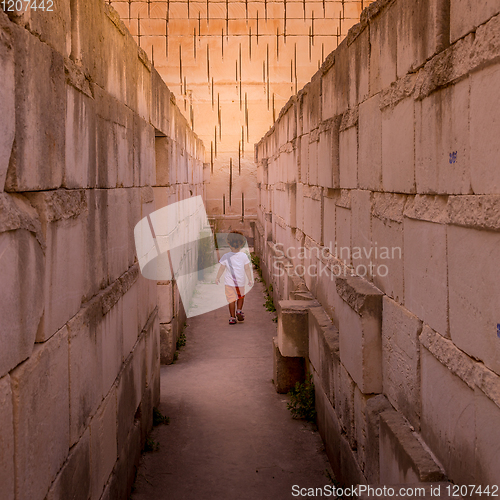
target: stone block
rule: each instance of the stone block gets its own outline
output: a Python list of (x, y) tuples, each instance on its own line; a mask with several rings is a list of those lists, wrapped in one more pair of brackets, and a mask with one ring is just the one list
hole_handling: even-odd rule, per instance
[(114, 383), (122, 367), (123, 357), (123, 337), (116, 332), (123, 332), (123, 301), (119, 300), (106, 314), (98, 326), (99, 331), (98, 335), (102, 338), (102, 393), (107, 394)]
[(352, 248), (352, 264), (356, 274), (371, 281), (374, 268), (370, 265), (374, 263), (375, 250), (372, 243), (371, 192), (364, 190), (351, 190), (351, 204), (352, 226), (351, 240)]
[(422, 322), (403, 307), (387, 297), (383, 297), (382, 333), (382, 355), (383, 377), (383, 390), (388, 399), (397, 411), (401, 412), (410, 423), (418, 430), (420, 425), (420, 367), (419, 338), (422, 328)]
[(47, 245), (46, 252), (46, 262), (44, 291), (44, 314), (37, 333), (37, 342), (42, 342), (48, 339), (72, 317), (77, 313), (80, 308), (85, 291), (86, 280), (85, 275), (85, 233), (87, 201), (84, 191), (74, 191), (58, 190), (46, 192), (29, 193), (28, 197), (31, 203), (38, 211)]
[(69, 451), (69, 407), (68, 334), (67, 328), (65, 327), (46, 342), (36, 346), (30, 358), (11, 372), (14, 415), (15, 458), (16, 499), (24, 500), (43, 499), (61, 467), (65, 461)]
[(103, 500), (112, 500), (122, 498), (129, 498), (135, 480), (137, 468), (139, 462), (141, 451), (141, 423), (137, 420), (132, 426), (128, 435), (126, 441), (122, 450), (120, 450), (119, 457), (109, 481), (105, 489), (101, 498)]
[[(143, 186), (152, 185), (156, 185), (155, 143), (155, 135), (154, 128), (147, 122), (134, 115), (134, 171), (139, 173), (139, 178), (135, 185)], [(182, 180), (180, 175), (177, 176), (176, 182), (187, 182), (187, 167), (182, 174), (186, 176)], [(171, 174), (174, 169), (170, 169)], [(175, 159), (171, 158), (175, 163)]]
[(146, 345), (146, 361), (147, 385), (150, 386), (154, 383), (154, 377), (156, 376), (157, 370), (160, 366), (160, 327), (157, 310), (155, 310), (150, 317), (147, 324), (143, 327)]
[(497, 84), (500, 74), (500, 63), (471, 74), (470, 101), (470, 157), (472, 190), (476, 194), (497, 194), (500, 189), (500, 172), (494, 168), (496, 159), (500, 154), (500, 146), (496, 140), (500, 132), (500, 125), (494, 112), (500, 104), (500, 90)]
[(416, 123), (415, 128), (415, 146), (416, 164), (415, 169), (416, 187), (417, 193), (459, 194), (470, 194), (470, 166), (469, 125), (468, 120), (464, 119), (469, 113), (469, 81), (466, 79), (456, 84), (434, 93), (421, 101), (416, 101), (415, 106)]
[(498, 479), (500, 476), (500, 465), (497, 459), (500, 448), (500, 430), (496, 424), (500, 418), (500, 408), (481, 391), (477, 388), (475, 399), (476, 423), (476, 459), (474, 479), (476, 483), (484, 486), (498, 484)]
[(117, 395), (116, 387), (114, 385), (103, 401), (90, 424), (91, 440), (91, 473), (92, 481), (91, 490), (92, 492), (91, 499), (99, 499), (117, 460)]
[[(449, 309), (450, 333), (452, 341), (462, 350), (471, 356), (484, 362), (487, 367), (500, 374), (500, 342), (498, 336), (498, 326), (500, 318), (496, 304), (490, 299), (500, 294), (500, 271), (494, 263), (500, 258), (500, 233), (453, 226), (449, 226), (447, 230), (448, 246), (448, 265)], [(463, 265), (469, 259), (470, 255), (474, 255), (475, 266)]]
[[(404, 0), (397, 5), (397, 21), (397, 74), (398, 78), (416, 70), (435, 54), (449, 45), (449, 12), (446, 0)], [(418, 32), (421, 36), (414, 36)]]
[(349, 97), (348, 92), (343, 91), (339, 92), (338, 89), (348, 89), (350, 84), (350, 76), (349, 67), (350, 63), (349, 58), (349, 52), (347, 43), (340, 44), (335, 53), (334, 78), (335, 78), (334, 87), (335, 91), (332, 98), (336, 101), (335, 105), (335, 110), (336, 114), (342, 114), (349, 108)]
[(96, 175), (96, 132), (95, 101), (68, 84), (66, 88), (67, 101), (66, 106), (65, 162), (65, 166), (63, 183), (64, 187), (71, 189), (90, 187), (94, 186)]
[(12, 36), (9, 29), (9, 21), (5, 13), (0, 12), (0, 67), (2, 67), (2, 85), (0, 89), (0, 116), (2, 116), (2, 120), (0, 124), (0, 192), (3, 192), (13, 144), (15, 132), (15, 76), (14, 49), (12, 43)]
[(117, 391), (117, 445), (119, 455), (126, 444), (128, 435), (133, 426), (136, 413), (143, 396), (144, 391), (146, 387), (146, 346), (144, 335), (139, 341), (136, 347), (125, 362), (118, 382)]
[(336, 242), (335, 255), (343, 262), (348, 265), (351, 264), (351, 221), (352, 217), (351, 210), (337, 205), (336, 210)]
[(404, 306), (415, 315), (444, 336), (448, 336), (448, 296), (447, 257), (446, 226), (439, 224), (405, 218), (404, 223)]
[(322, 307), (311, 307), (309, 310), (309, 360), (320, 378), (323, 389), (329, 401), (333, 406), (335, 397), (333, 369), (334, 371), (335, 361), (338, 365), (339, 349), (339, 334), (337, 328), (334, 326)]
[(90, 431), (88, 428), (78, 442), (72, 449), (64, 465), (54, 481), (46, 497), (46, 500), (58, 500), (64, 498), (78, 500), (88, 500), (91, 490), (91, 463), (90, 440)]
[(321, 245), (322, 227), (322, 206), (321, 199), (317, 199), (317, 196), (311, 193), (310, 196), (305, 196), (303, 200), (304, 204), (304, 219), (308, 221), (304, 231), (309, 237), (317, 243)]
[(339, 135), (339, 186), (343, 189), (355, 189), (358, 185), (358, 130), (356, 126), (354, 126), (340, 132)]
[(500, 12), (500, 2), (497, 0), (491, 0), (484, 2), (478, 3), (471, 0), (453, 0), (450, 4), (450, 41), (453, 43), (478, 27)]
[(403, 262), (403, 224), (394, 220), (386, 219), (383, 220), (374, 216), (372, 219), (372, 238), (377, 250), (374, 260), (375, 266), (373, 277), (373, 281), (376, 286), (386, 294), (397, 302), (402, 303), (404, 299), (404, 288), (403, 279), (404, 273)]
[(335, 245), (335, 221), (336, 217), (335, 210), (335, 198), (324, 197), (324, 206), (323, 229), (323, 240), (324, 246), (334, 249)]
[(160, 324), (160, 360), (161, 364), (165, 365), (170, 364), (173, 362), (176, 349), (176, 336), (172, 326), (172, 324)]
[(364, 101), (368, 95), (369, 91), (370, 47), (370, 29), (364, 29), (349, 46), (348, 50), (349, 54), (349, 105), (351, 108)]
[(342, 300), (338, 302), (337, 314), (339, 321), (340, 347), (340, 357), (341, 361), (363, 394), (382, 393), (382, 346), (381, 333), (382, 311), (382, 293), (373, 285), (362, 278), (354, 276), (341, 277), (336, 278), (337, 293)]
[(335, 88), (335, 76), (336, 68), (334, 63), (323, 76), (322, 81), (322, 116), (324, 120), (334, 117), (337, 113), (336, 99), (331, 97), (336, 95)]
[(172, 282), (159, 282), (157, 285), (158, 307), (159, 311), (159, 319), (160, 323), (171, 323), (173, 316), (173, 305), (172, 286)]
[(316, 419), (317, 426), (325, 447), (326, 452), (333, 471), (337, 479), (341, 469), (340, 455), (339, 446), (339, 442), (341, 438), (342, 428), (338, 418), (334, 409), (328, 400), (319, 383), (315, 382), (315, 405), (317, 414)]
[(114, 189), (109, 191), (108, 197), (107, 214), (107, 241), (108, 263), (108, 276), (111, 283), (127, 271), (129, 262), (129, 252), (133, 253), (135, 249), (129, 248), (129, 241), (128, 234), (122, 230), (128, 226), (128, 201), (127, 190), (123, 189)]
[(339, 423), (350, 442), (351, 446), (355, 447), (356, 443), (356, 439), (354, 423), (354, 392), (356, 385), (342, 363), (338, 364), (334, 363), (334, 380), (335, 412), (338, 417)]
[[(2, 256), (0, 260), (0, 274), (2, 278), (2, 285), (0, 293), (0, 335), (2, 339), (2, 348), (0, 352), (0, 376), (4, 375), (24, 360), (29, 357), (33, 349), (37, 330), (43, 311), (43, 302), (44, 258), (42, 248), (33, 233), (29, 232), (26, 228), (0, 233), (0, 248), (2, 248)], [(15, 215), (19, 211), (8, 201), (4, 199), (0, 201), (3, 214)], [(0, 225), (4, 226), (2, 221)]]
[(421, 348), (421, 372), (422, 376), (421, 387), (422, 412), (421, 417), (421, 431), (423, 439), (443, 466), (448, 476), (464, 484), (475, 484), (474, 467), (471, 465), (476, 463), (475, 435), (476, 422), (474, 392), (470, 387), (433, 356), (426, 348)]
[(328, 123), (328, 127), (319, 135), (318, 156), (317, 162), (318, 166), (318, 185), (329, 188), (339, 187), (339, 132), (338, 134), (339, 121)]
[(15, 71), (16, 127), (14, 148), (7, 173), (6, 188), (10, 191), (32, 191), (58, 188), (62, 184), (65, 160), (65, 143), (66, 93), (64, 63), (62, 55), (53, 50), (25, 29), (12, 24), (11, 28), (14, 42), (16, 67)]
[(305, 358), (301, 357), (286, 357), (281, 354), (278, 345), (276, 336), (273, 339), (273, 378), (277, 394), (278, 393), (285, 394), (295, 387), (296, 382), (303, 383), (305, 378)]
[(10, 378), (8, 375), (0, 379), (0, 474), (0, 494), (2, 499), (9, 500), (14, 500), (15, 496), (14, 467), (14, 435), (13, 418), (12, 395)]
[(89, 420), (101, 403), (103, 395), (102, 383), (103, 365), (103, 349), (101, 332), (98, 325), (102, 319), (101, 304), (99, 300), (94, 300), (85, 305), (68, 324), (69, 350), (69, 372), (71, 380), (70, 389), (70, 445), (75, 444), (88, 426)]
[(367, 410), (367, 402), (375, 396), (369, 395), (363, 395), (357, 386), (354, 387), (354, 427), (355, 431), (356, 453), (358, 463), (361, 470), (365, 471), (367, 467), (367, 458), (369, 455), (369, 448), (374, 445), (368, 441)]
[(143, 325), (139, 325), (137, 306), (138, 299), (137, 297), (139, 285), (136, 282), (123, 296), (123, 351), (123, 359), (126, 359), (133, 349)]
[[(364, 436), (365, 442), (365, 466), (363, 470), (369, 484), (380, 484), (379, 444), (380, 440), (380, 420), (379, 415), (384, 411), (392, 408), (385, 396), (381, 395), (376, 396), (366, 399), (362, 394), (358, 393), (358, 401), (365, 402), (364, 413), (361, 414), (361, 419), (365, 418), (363, 426), (365, 430)], [(357, 419), (357, 413), (355, 415)]]
[(310, 301), (292, 301), (286, 300), (284, 301), (279, 301), (277, 305), (278, 323), (278, 332), (277, 341), (281, 354), (286, 357), (308, 357), (308, 308), (312, 305)]
[(370, 21), (370, 43), (371, 47), (370, 56), (370, 95), (376, 94), (396, 80), (397, 46), (397, 30), (393, 28), (396, 26), (396, 15), (397, 7), (393, 5), (388, 7), (379, 15)]
[(382, 115), (379, 105), (380, 99), (379, 95), (376, 95), (359, 105), (359, 113), (358, 136), (359, 140), (358, 157), (358, 171), (357, 178), (359, 188), (380, 191), (382, 187)]
[(444, 480), (444, 474), (428, 452), (414, 434), (412, 428), (400, 414), (392, 409), (380, 413), (380, 484), (410, 484), (422, 482), (439, 481)]
[(171, 181), (170, 171), (172, 167), (171, 163), (173, 159), (172, 157), (173, 151), (173, 143), (171, 138), (167, 137), (156, 137), (155, 140), (156, 168), (156, 186), (169, 186)]
[(387, 107), (382, 112), (382, 183), (384, 191), (403, 193), (415, 193), (415, 133), (414, 100), (408, 97), (393, 107)]

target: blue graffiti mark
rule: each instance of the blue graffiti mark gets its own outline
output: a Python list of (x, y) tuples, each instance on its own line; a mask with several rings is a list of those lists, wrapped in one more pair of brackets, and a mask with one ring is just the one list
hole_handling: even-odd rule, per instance
[(458, 152), (456, 151), (455, 151), (449, 154), (449, 163), (452, 164), (456, 163), (457, 157)]
[(500, 338), (500, 324), (497, 324), (497, 337)]

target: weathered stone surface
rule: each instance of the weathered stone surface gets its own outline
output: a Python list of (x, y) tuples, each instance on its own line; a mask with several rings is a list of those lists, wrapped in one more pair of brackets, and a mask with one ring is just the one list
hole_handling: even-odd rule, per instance
[(442, 335), (448, 336), (448, 317), (447, 266), (442, 264), (447, 261), (446, 246), (446, 226), (439, 224), (408, 219), (404, 220), (404, 304), (406, 308)]
[(373, 95), (390, 85), (396, 78), (397, 46), (397, 31), (393, 28), (396, 24), (396, 6), (391, 6), (383, 11), (383, 15), (379, 15), (370, 21), (370, 43), (371, 47), (370, 56), (370, 94)]
[(359, 188), (363, 189), (380, 190), (382, 185), (382, 115), (380, 109), (380, 96), (376, 95), (359, 105), (359, 129), (358, 138), (359, 142), (358, 157), (358, 182)]
[(465, 79), (455, 85), (434, 93), (422, 101), (415, 103), (416, 124), (415, 129), (416, 161), (416, 188), (418, 193), (426, 193), (467, 194), (471, 192), (470, 181), (470, 169), (469, 122), (463, 118), (468, 116), (469, 110), (469, 80)]
[(170, 364), (173, 362), (176, 349), (176, 343), (175, 332), (173, 331), (172, 324), (160, 324), (160, 360), (161, 364), (165, 365)]
[(16, 129), (13, 154), (7, 174), (6, 187), (9, 191), (26, 191), (58, 188), (62, 183), (65, 159), (65, 118), (66, 94), (63, 56), (56, 52), (33, 36), (25, 29), (12, 25), (12, 29), (15, 52)]
[(134, 347), (143, 326), (139, 324), (137, 307), (138, 299), (137, 300), (138, 287), (137, 282), (123, 295), (123, 359), (126, 359)]
[(376, 317), (380, 317), (382, 312), (382, 292), (366, 280), (356, 276), (339, 276), (336, 280), (337, 291), (339, 295), (356, 313), (360, 315), (364, 314)]
[(343, 189), (351, 189), (357, 187), (358, 178), (358, 132), (357, 127), (351, 127), (339, 133), (339, 186)]
[[(433, 55), (444, 48), (449, 44), (449, 15), (446, 8), (447, 4), (445, 0), (405, 0), (397, 4), (398, 11), (397, 30), (398, 45), (397, 56), (397, 73), (399, 78), (408, 72), (412, 72), (424, 63)], [(419, 36), (414, 35), (419, 32)]]
[(500, 197), (497, 195), (471, 195), (469, 196), (450, 196), (448, 199), (448, 208), (449, 222), (454, 225), (480, 229), (500, 231)]
[(1, 250), (0, 267), (0, 274), (2, 278), (2, 285), (0, 293), (0, 316), (1, 320), (0, 333), (2, 340), (2, 348), (0, 352), (0, 376), (4, 375), (32, 354), (37, 330), (43, 310), (43, 298), (44, 260), (42, 249), (34, 234), (24, 229), (11, 230), (0, 234), (0, 246)]
[(500, 174), (497, 169), (491, 167), (500, 154), (500, 147), (496, 139), (500, 133), (500, 126), (494, 112), (500, 105), (500, 90), (496, 83), (500, 77), (500, 63), (471, 75), (470, 106), (470, 145), (471, 179), (472, 189), (475, 194), (497, 194), (500, 189)]
[(353, 107), (359, 103), (364, 101), (368, 95), (369, 87), (370, 30), (364, 29), (349, 46), (349, 73), (350, 77), (349, 84), (349, 106)]
[(165, 282), (157, 285), (157, 292), (159, 312), (159, 319), (160, 323), (170, 323), (173, 317), (173, 305), (172, 286), (172, 282)]
[(123, 358), (123, 337), (115, 333), (123, 331), (123, 301), (120, 301), (110, 309), (104, 316), (98, 326), (99, 330), (98, 335), (102, 340), (102, 393), (107, 394), (111, 388), (122, 368)]
[(474, 484), (474, 466), (477, 459), (482, 460), (476, 453), (475, 442), (476, 413), (474, 403), (474, 391), (435, 358), (426, 348), (421, 348), (421, 369), (422, 377), (421, 392), (422, 404), (421, 427), (422, 437), (443, 466), (448, 476), (459, 480), (463, 484)]
[(96, 130), (95, 101), (68, 84), (66, 88), (67, 101), (66, 106), (65, 164), (63, 183), (64, 187), (71, 189), (95, 186), (96, 172)]
[(477, 457), (474, 477), (477, 483), (485, 485), (497, 484), (500, 471), (500, 465), (496, 458), (500, 450), (500, 432), (496, 423), (500, 418), (500, 408), (496, 405), (480, 391), (476, 390), (475, 402), (476, 412), (476, 447)]
[(116, 462), (118, 454), (117, 449), (117, 412), (116, 387), (114, 385), (102, 402), (97, 412), (90, 423), (91, 441), (90, 445), (91, 457), (91, 474), (92, 482), (91, 486), (92, 498), (100, 498), (104, 488)]
[(413, 433), (411, 427), (400, 414), (393, 410), (386, 410), (380, 414), (380, 484), (409, 484), (421, 482), (438, 481), (444, 479), (444, 474), (428, 452)]
[(278, 322), (278, 334), (277, 339), (279, 348), (282, 355), (288, 357), (306, 357), (308, 353), (308, 308), (315, 304), (308, 301), (279, 301), (277, 306)]
[(90, 430), (87, 429), (77, 444), (72, 448), (67, 460), (52, 485), (46, 497), (47, 500), (58, 500), (64, 498), (70, 498), (76, 500), (88, 500), (91, 490), (91, 462), (90, 439)]
[(9, 500), (14, 500), (15, 496), (14, 469), (14, 435), (13, 418), (12, 395), (10, 379), (8, 375), (0, 379), (0, 494), (2, 499)]
[(101, 332), (99, 328), (102, 317), (99, 300), (93, 300), (82, 308), (68, 324), (69, 348), (69, 372), (71, 380), (70, 391), (70, 445), (75, 444), (88, 426), (89, 420), (100, 404), (103, 396), (102, 385), (103, 361), (103, 349)]
[[(146, 357), (147, 379), (147, 383), (148, 387), (159, 385), (159, 379), (157, 382), (155, 378), (160, 367), (160, 326), (158, 318), (157, 310), (155, 310), (150, 317), (149, 321), (144, 327), (146, 346)], [(156, 396), (153, 392), (152, 397)]]
[(450, 5), (450, 37), (451, 43), (453, 43), (487, 21), (493, 16), (500, 12), (500, 3), (496, 0), (485, 2), (478, 4), (470, 0), (454, 0)]
[(117, 442), (118, 452), (121, 456), (121, 451), (126, 445), (130, 429), (133, 428), (135, 415), (141, 401), (146, 385), (146, 346), (145, 337), (142, 336), (134, 350), (125, 362), (118, 382), (117, 391)]
[(384, 191), (403, 193), (410, 193), (415, 192), (415, 138), (414, 103), (413, 99), (407, 98), (394, 107), (385, 108), (382, 112), (382, 183)]
[(276, 336), (273, 339), (273, 378), (275, 387), (277, 393), (284, 394), (288, 393), (294, 387), (297, 382), (302, 383), (305, 377), (305, 358), (301, 357), (286, 357), (281, 354), (278, 345)]
[(403, 225), (388, 218), (390, 216), (385, 212), (382, 219), (377, 217), (372, 217), (372, 235), (373, 241), (377, 243), (375, 255), (373, 261), (375, 265), (373, 276), (373, 283), (382, 291), (397, 302), (402, 303), (404, 299), (404, 285), (403, 280), (404, 274), (403, 263)]
[(329, 401), (333, 406), (335, 397), (334, 382), (334, 367), (339, 361), (339, 332), (325, 312), (322, 307), (311, 307), (309, 310), (309, 360), (315, 369), (318, 375), (321, 379), (323, 389)]
[(351, 190), (352, 210), (351, 209), (352, 218), (352, 231), (351, 235), (352, 253), (352, 263), (355, 273), (360, 276), (369, 280), (372, 279), (372, 269), (369, 265), (373, 263), (373, 258), (375, 254), (372, 241), (371, 192), (366, 190)]
[(30, 358), (11, 372), (14, 415), (16, 498), (25, 500), (43, 499), (66, 458), (69, 450), (69, 409), (68, 338), (67, 328), (63, 328), (47, 342), (36, 346)]
[(447, 196), (417, 195), (413, 197), (408, 197), (404, 209), (404, 216), (408, 218), (423, 221), (433, 222), (441, 224), (445, 224), (449, 221), (449, 216), (447, 204)]
[[(449, 269), (450, 331), (453, 342), (461, 349), (475, 358), (483, 361), (487, 367), (500, 374), (500, 364), (499, 360), (500, 348), (497, 333), (499, 320), (498, 310), (490, 298), (498, 294), (499, 283), (498, 268), (492, 265), (498, 258), (498, 244), (500, 240), (500, 233), (449, 226), (448, 231), (448, 253)], [(464, 259), (473, 254), (476, 260), (476, 267), (464, 266)], [(471, 331), (477, 332), (472, 337)]]
[(365, 428), (365, 438), (366, 442), (365, 449), (365, 463), (364, 474), (367, 478), (368, 484), (380, 484), (379, 444), (380, 424), (379, 414), (388, 409), (392, 409), (392, 407), (384, 395), (377, 395), (366, 400), (366, 405), (364, 410)]
[(2, 121), (0, 124), (0, 192), (3, 192), (15, 133), (15, 79), (14, 50), (12, 40), (12, 36), (9, 27), (9, 22), (6, 14), (0, 11), (0, 67), (2, 67), (2, 85), (0, 89), (0, 116), (2, 116)]
[(422, 322), (404, 308), (385, 296), (383, 300), (382, 340), (383, 391), (396, 410), (402, 413), (418, 431), (420, 423), (420, 368), (419, 337), (422, 327)]

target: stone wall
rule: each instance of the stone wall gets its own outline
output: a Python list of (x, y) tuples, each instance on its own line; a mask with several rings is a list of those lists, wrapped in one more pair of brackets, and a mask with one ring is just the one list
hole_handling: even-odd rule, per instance
[[(500, 318), (497, 305), (500, 294), (500, 177), (498, 165), (500, 122), (497, 115), (500, 102), (500, 1), (474, 3), (460, 0), (379, 0), (363, 11), (360, 23), (351, 29), (345, 41), (327, 59), (308, 85), (283, 108), (277, 122), (256, 147), (260, 196), (256, 240), (266, 278), (274, 284), (275, 299), (318, 299), (309, 304), (308, 361), (316, 382), (318, 421), (334, 470), (344, 482), (392, 483), (436, 480), (445, 477), (459, 484), (496, 484), (500, 475), (500, 432)], [(299, 314), (294, 305), (286, 304), (287, 314)], [(278, 335), (292, 336), (278, 327)]]
[[(100, 0), (56, 1), (53, 12), (29, 10), (21, 14), (0, 12), (0, 340), (0, 498), (5, 499), (127, 499), (145, 437), (152, 424), (152, 409), (159, 399), (160, 323), (173, 306), (158, 305), (156, 283), (141, 277), (135, 253), (133, 228), (141, 218), (173, 199), (183, 199), (193, 193), (203, 195), (203, 147), (175, 105), (169, 91), (112, 8)], [(161, 162), (155, 152), (167, 139), (173, 147)]]

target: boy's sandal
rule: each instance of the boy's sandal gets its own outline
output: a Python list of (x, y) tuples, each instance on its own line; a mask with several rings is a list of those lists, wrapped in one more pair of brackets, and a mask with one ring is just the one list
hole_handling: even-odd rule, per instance
[(232, 325), (237, 323), (236, 318), (230, 318), (229, 320), (229, 324)]
[(244, 319), (244, 315), (243, 311), (236, 313), (236, 318), (237, 316), (238, 321), (243, 322), (245, 318)]

